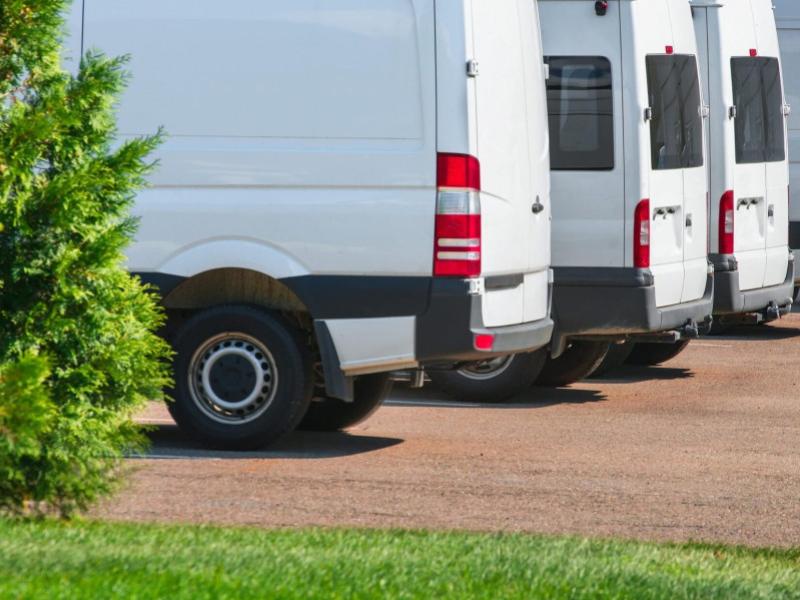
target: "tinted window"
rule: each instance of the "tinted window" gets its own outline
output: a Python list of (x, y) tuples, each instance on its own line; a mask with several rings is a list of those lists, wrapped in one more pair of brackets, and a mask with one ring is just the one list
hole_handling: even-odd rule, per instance
[(614, 139), (611, 65), (607, 59), (599, 57), (547, 57), (546, 61), (551, 69), (547, 85), (551, 162), (552, 170), (609, 170), (614, 168)]
[(703, 165), (703, 129), (698, 71), (695, 57), (686, 55), (648, 56), (646, 60), (650, 109), (653, 113), (650, 123), (652, 169), (657, 170), (699, 167)]
[(783, 107), (783, 94), (779, 64), (777, 58), (744, 57), (731, 59), (734, 102), (736, 109), (735, 127), (736, 157), (737, 163), (753, 163), (783, 161), (785, 157), (785, 145)]

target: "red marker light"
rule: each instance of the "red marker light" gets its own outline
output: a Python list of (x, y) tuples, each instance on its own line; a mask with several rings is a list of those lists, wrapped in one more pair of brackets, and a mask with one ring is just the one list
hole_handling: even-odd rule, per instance
[(474, 344), (476, 349), (480, 351), (491, 351), (493, 347), (494, 341), (494, 335), (490, 334), (476, 334), (474, 337)]
[(666, 46), (666, 54), (671, 55), (674, 53), (674, 47), (670, 45), (671, 46)]
[(757, 49), (750, 49), (749, 53), (751, 57), (757, 57), (758, 55), (758, 53)]

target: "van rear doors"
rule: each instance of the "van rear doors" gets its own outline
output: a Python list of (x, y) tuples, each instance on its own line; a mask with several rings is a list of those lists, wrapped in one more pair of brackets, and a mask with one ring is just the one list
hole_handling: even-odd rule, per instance
[[(659, 0), (630, 3), (630, 22), (622, 28), (630, 27), (638, 51), (645, 54), (644, 63), (647, 106), (644, 116), (646, 130), (642, 138), (649, 141), (649, 152), (642, 167), (643, 173), (649, 173), (650, 229), (650, 267), (656, 282), (656, 303), (660, 307), (702, 299), (706, 287), (708, 241), (707, 173), (704, 163), (703, 130), (703, 107), (693, 27), (689, 5), (685, 0)], [(634, 212), (629, 210), (628, 217), (633, 218)]]
[[(483, 235), (483, 274), (488, 281), (483, 307), (484, 323), (490, 328), (547, 318), (549, 310), (550, 225), (549, 160), (544, 83), (544, 71), (536, 3), (530, 0), (494, 0), (465, 3), (472, 6), (473, 50), (474, 68), (477, 72), (474, 81), (475, 130), (477, 134), (477, 156), (480, 162), (482, 186), (481, 203)], [(511, 273), (525, 273), (524, 280), (503, 282), (502, 277)]]
[(771, 0), (732, 0), (721, 6), (695, 5), (698, 32), (697, 39), (706, 62), (702, 65), (709, 83), (709, 96), (712, 109), (712, 135), (709, 142), (714, 165), (711, 175), (712, 200), (719, 225), (711, 251), (722, 255), (735, 254), (738, 267), (739, 289), (745, 291), (778, 285), (785, 281), (788, 259), (788, 184), (783, 87), (776, 31)]

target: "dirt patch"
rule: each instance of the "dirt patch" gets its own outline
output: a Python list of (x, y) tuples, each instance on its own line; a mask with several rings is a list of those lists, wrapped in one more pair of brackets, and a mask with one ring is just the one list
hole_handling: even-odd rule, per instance
[(561, 390), (533, 390), (509, 404), (486, 407), (451, 401), (432, 391), (415, 393), (399, 387), (389, 403), (364, 424), (345, 434), (296, 434), (270, 451), (244, 454), (210, 452), (199, 449), (178, 432), (161, 406), (153, 406), (142, 418), (157, 425), (151, 457), (129, 461), (135, 472), (126, 491), (94, 512), (94, 516), (122, 520), (256, 525), (265, 527), (332, 526), (427, 528), (578, 534), (660, 540), (697, 540), (755, 545), (800, 546), (800, 407), (797, 384), (800, 369), (800, 315), (793, 315), (776, 325), (735, 329), (729, 336), (701, 339), (663, 368), (625, 370), (617, 380), (592, 381)]

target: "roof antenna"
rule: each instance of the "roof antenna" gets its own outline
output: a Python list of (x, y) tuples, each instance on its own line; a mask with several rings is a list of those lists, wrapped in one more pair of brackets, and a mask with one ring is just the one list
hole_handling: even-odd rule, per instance
[(595, 3), (595, 11), (598, 16), (605, 16), (607, 12), (609, 4), (607, 0), (597, 0)]

